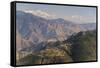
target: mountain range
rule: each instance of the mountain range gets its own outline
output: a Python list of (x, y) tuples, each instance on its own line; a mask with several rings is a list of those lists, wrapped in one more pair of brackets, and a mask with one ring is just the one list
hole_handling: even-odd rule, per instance
[(27, 48), (32, 46), (33, 44), (35, 48), (36, 47), (38, 46), (36, 45), (42, 42), (50, 42), (63, 41), (65, 40), (73, 34), (77, 33), (81, 31), (94, 30), (96, 29), (96, 25), (95, 23), (79, 24), (69, 21), (66, 20), (62, 18), (52, 19), (47, 19), (38, 15), (35, 15), (31, 13), (21, 11), (17, 11), (16, 14), (16, 29), (17, 45), (17, 50), (19, 50)]

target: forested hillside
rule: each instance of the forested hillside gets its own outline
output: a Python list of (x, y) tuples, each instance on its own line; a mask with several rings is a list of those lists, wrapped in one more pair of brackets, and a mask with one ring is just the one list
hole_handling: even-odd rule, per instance
[(88, 31), (80, 32), (76, 34), (71, 35), (68, 39), (64, 41), (48, 42), (42, 43), (38, 45), (43, 45), (45, 46), (41, 48), (41, 49), (37, 51), (33, 51), (32, 50), (32, 46), (30, 51), (32, 51), (29, 55), (28, 55), (23, 58), (19, 59), (20, 60), (16, 63), (19, 65), (24, 65), (39, 64), (43, 64), (58, 63), (63, 63), (70, 62), (85, 61), (95, 61), (96, 59), (96, 32), (95, 30), (93, 31)]

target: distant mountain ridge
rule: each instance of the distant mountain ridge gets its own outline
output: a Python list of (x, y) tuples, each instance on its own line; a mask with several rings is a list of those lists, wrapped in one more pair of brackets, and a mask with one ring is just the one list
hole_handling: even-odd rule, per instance
[(38, 10), (25, 10), (22, 12), (29, 13), (30, 13), (37, 16), (47, 19), (55, 19), (56, 17), (57, 16), (53, 14), (46, 11)]
[[(90, 23), (92, 24), (77, 24), (73, 22), (67, 21), (61, 18), (55, 19), (51, 19), (49, 20), (42, 17), (37, 16), (30, 13), (26, 13), (21, 11), (17, 11), (16, 14), (16, 21), (17, 35), (18, 35), (17, 37), (18, 41), (20, 39), (21, 41), (22, 42), (18, 42), (17, 45), (18, 45), (17, 49), (22, 49), (28, 47), (32, 44), (36, 44), (44, 41), (49, 41), (47, 42), (51, 41), (55, 41), (53, 40), (57, 41), (61, 41), (65, 40), (71, 35), (74, 33), (77, 33), (81, 31), (92, 30), (96, 29), (96, 24), (92, 23), (94, 24)], [(19, 37), (20, 35), (20, 38)]]
[(87, 23), (85, 24), (80, 24), (81, 29), (85, 31), (89, 30), (93, 30), (96, 29), (96, 24), (94, 23)]

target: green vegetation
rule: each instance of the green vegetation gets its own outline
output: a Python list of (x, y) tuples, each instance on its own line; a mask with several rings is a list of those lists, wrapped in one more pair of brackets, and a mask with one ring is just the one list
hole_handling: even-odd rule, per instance
[(21, 61), (17, 62), (17, 65), (30, 65), (37, 64), (41, 64), (40, 60), (41, 62), (41, 57), (39, 56), (30, 54), (30, 55), (27, 56), (19, 60)]
[[(49, 45), (48, 46), (46, 49), (42, 50), (38, 53), (32, 54), (30, 54), (23, 58), (19, 60), (20, 61), (16, 63), (19, 65), (20, 64), (21, 65), (25, 65), (38, 64), (44, 64), (55, 63), (59, 63), (72, 62), (72, 59), (69, 55), (67, 51), (67, 45), (66, 45), (62, 42), (60, 43), (58, 44), (60, 45), (57, 45), (53, 43), (51, 44), (53, 44), (57, 47), (53, 47)], [(57, 42), (56, 41), (56, 43), (57, 43)]]
[(91, 61), (96, 60), (96, 31), (88, 31), (84, 32), (80, 32), (74, 35), (70, 36), (70, 38), (66, 39), (68, 40), (62, 41), (51, 42), (47, 43), (46, 41), (45, 45), (48, 45), (43, 49), (42, 49), (38, 52), (33, 52), (30, 54), (20, 59), (19, 60), (17, 63), (17, 65), (29, 65), (38, 64), (42, 64), (57, 63), (63, 63), (70, 62), (85, 61)]
[(71, 38), (68, 39), (68, 41), (72, 43), (72, 49), (71, 47), (72, 57), (75, 62), (80, 61), (92, 61), (96, 60), (96, 32), (94, 31), (87, 31), (85, 32), (80, 32), (76, 35), (71, 37)]

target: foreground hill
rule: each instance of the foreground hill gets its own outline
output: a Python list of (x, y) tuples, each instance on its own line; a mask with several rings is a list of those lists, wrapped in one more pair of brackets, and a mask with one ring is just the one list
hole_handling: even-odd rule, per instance
[(91, 31), (79, 32), (78, 34), (74, 35), (71, 36), (68, 40), (72, 45), (71, 49), (72, 57), (74, 62), (81, 61), (95, 61), (96, 59), (96, 44), (97, 46), (96, 41), (96, 31), (94, 30), (95, 31)]
[[(28, 48), (30, 50), (24, 49), (21, 54), (21, 55), (25, 53), (22, 53), (27, 51), (28, 53), (28, 55), (24, 56), (26, 57), (21, 58), (17, 61), (17, 65), (28, 65), (39, 64), (43, 64), (58, 63), (63, 63), (72, 62), (87, 61), (95, 61), (96, 59), (96, 31), (94, 30), (92, 31), (88, 31), (80, 32), (76, 34), (71, 35), (68, 39), (63, 41), (49, 42), (43, 42), (38, 45), (40, 46), (41, 44), (41, 47), (37, 47), (37, 49), (36, 48), (34, 52), (34, 46), (32, 49), (32, 46)], [(37, 50), (38, 48), (40, 50)]]

